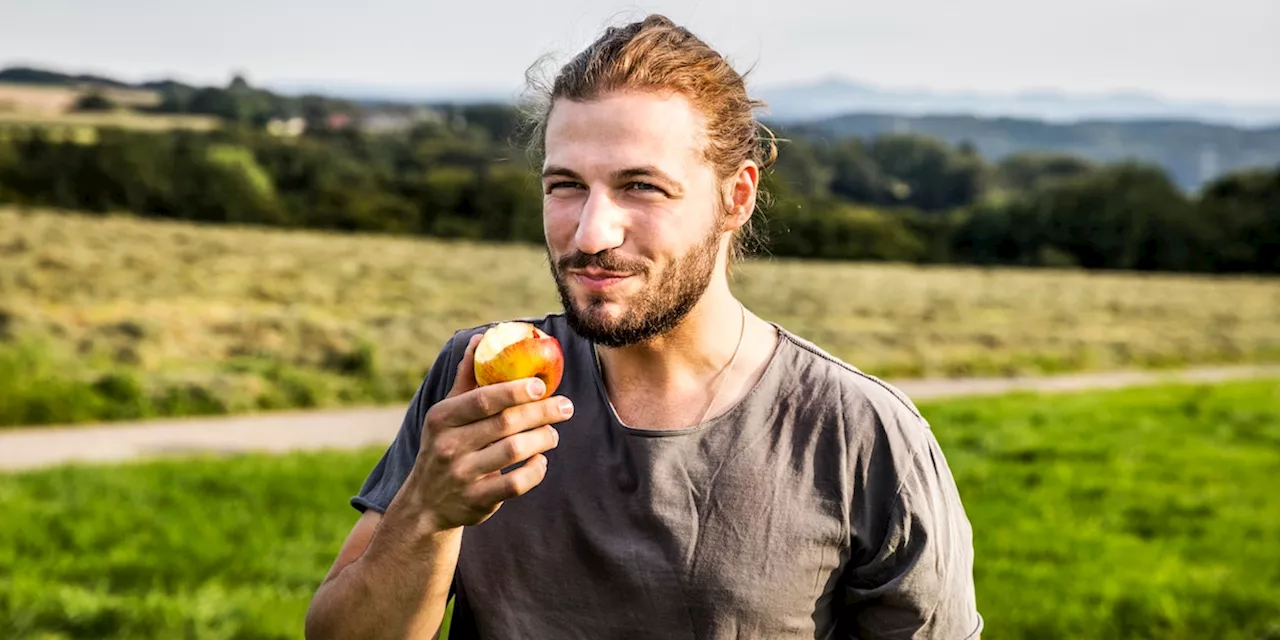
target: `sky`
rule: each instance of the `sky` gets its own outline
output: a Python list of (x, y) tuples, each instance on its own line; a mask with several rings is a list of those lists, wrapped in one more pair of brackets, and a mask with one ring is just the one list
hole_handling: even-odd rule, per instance
[(755, 86), (790, 84), (842, 76), (886, 88), (995, 93), (1048, 90), (1080, 94), (1139, 90), (1171, 99), (1280, 104), (1280, 0), (845, 0), (699, 0), (616, 3), (599, 0), (514, 1), (365, 0), (219, 0), (215, 3), (179, 0), (0, 0), (0, 66), (32, 64), (138, 81), (166, 77), (218, 85), (240, 71), (254, 84), (356, 85), (411, 90), (518, 90), (528, 67), (544, 55), (561, 62), (608, 27), (652, 12), (665, 14), (725, 53), (739, 70), (754, 68), (748, 82)]

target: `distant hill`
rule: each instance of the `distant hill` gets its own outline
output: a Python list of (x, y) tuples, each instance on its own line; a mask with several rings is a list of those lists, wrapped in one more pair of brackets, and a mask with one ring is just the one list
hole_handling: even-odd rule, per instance
[(27, 67), (11, 67), (0, 70), (0, 82), (61, 86), (88, 84), (116, 88), (136, 88), (132, 85), (109, 78), (95, 75), (74, 75)]
[(1280, 165), (1280, 126), (1261, 128), (1245, 128), (1181, 120), (1122, 121), (1091, 121), (1063, 124), (1027, 119), (962, 116), (905, 116), (893, 114), (860, 113), (817, 120), (789, 126), (787, 133), (819, 135), (827, 137), (850, 136), (869, 138), (888, 133), (918, 133), (943, 139), (954, 144), (968, 140), (987, 158), (998, 159), (1019, 151), (1059, 151), (1103, 162), (1136, 158), (1162, 165), (1182, 188), (1192, 191), (1214, 177), (1237, 168)]
[(769, 116), (778, 121), (797, 121), (830, 117), (852, 112), (875, 113), (892, 113), (917, 116), (930, 115), (963, 114), (984, 117), (1012, 117), (1064, 122), (1084, 120), (1191, 120), (1241, 126), (1280, 125), (1280, 104), (1264, 105), (1242, 105), (1212, 102), (1189, 102), (1168, 100), (1145, 93), (1129, 92), (1094, 95), (1074, 95), (1051, 91), (1030, 92), (1002, 95), (967, 92), (940, 92), (886, 89), (844, 79), (837, 78), (810, 83), (760, 88), (758, 93), (769, 105)]

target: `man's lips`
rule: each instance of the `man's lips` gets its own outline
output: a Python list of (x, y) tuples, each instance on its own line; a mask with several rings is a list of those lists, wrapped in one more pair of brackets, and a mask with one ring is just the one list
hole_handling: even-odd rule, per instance
[(615, 286), (633, 275), (631, 274), (589, 268), (584, 270), (571, 270), (570, 275), (581, 285), (589, 291), (597, 292), (604, 291)]

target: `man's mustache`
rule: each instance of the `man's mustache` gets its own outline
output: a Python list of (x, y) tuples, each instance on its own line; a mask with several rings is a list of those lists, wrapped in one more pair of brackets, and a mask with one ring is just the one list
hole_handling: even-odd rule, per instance
[(647, 266), (642, 260), (628, 259), (608, 251), (594, 254), (587, 254), (575, 251), (560, 258), (557, 262), (558, 270), (562, 273), (569, 269), (585, 269), (591, 267), (607, 271), (632, 274), (641, 274), (647, 271)]

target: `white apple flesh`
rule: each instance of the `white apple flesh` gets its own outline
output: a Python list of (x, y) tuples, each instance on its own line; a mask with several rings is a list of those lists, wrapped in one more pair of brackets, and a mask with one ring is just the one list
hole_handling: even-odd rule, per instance
[(564, 358), (560, 343), (556, 338), (540, 330), (532, 324), (521, 322), (501, 322), (486, 330), (474, 353), (476, 382), (481, 386), (526, 378), (540, 378), (548, 389), (543, 397), (549, 396), (558, 388), (563, 374)]

